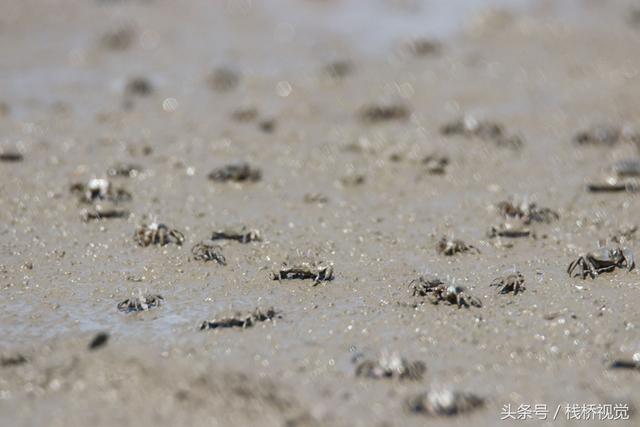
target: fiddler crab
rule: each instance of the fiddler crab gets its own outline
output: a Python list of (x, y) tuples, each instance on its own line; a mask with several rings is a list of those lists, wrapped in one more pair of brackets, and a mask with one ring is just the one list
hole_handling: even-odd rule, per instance
[(432, 175), (442, 175), (446, 173), (446, 168), (450, 162), (450, 160), (448, 156), (436, 153), (428, 155), (422, 159), (422, 163), (424, 166), (425, 173)]
[(233, 240), (237, 241), (241, 243), (248, 243), (254, 241), (262, 241), (261, 235), (259, 231), (255, 229), (249, 229), (245, 226), (240, 227), (230, 227), (214, 231), (212, 235), (210, 240)]
[(215, 169), (208, 175), (209, 179), (216, 182), (255, 182), (260, 180), (262, 175), (261, 170), (253, 167), (248, 162), (241, 162), (223, 166)]
[(77, 195), (81, 203), (93, 203), (99, 201), (109, 201), (115, 203), (126, 202), (131, 200), (132, 196), (128, 191), (122, 188), (114, 188), (108, 180), (104, 179), (91, 179), (87, 184), (77, 183), (72, 185), (70, 189), (72, 193)]
[(490, 238), (498, 237), (515, 238), (528, 237), (532, 234), (531, 230), (522, 223), (522, 221), (508, 221), (506, 222), (492, 227), (491, 226), (486, 235)]
[(114, 177), (120, 176), (121, 177), (127, 177), (134, 178), (139, 175), (143, 168), (139, 165), (131, 163), (116, 163), (106, 171), (108, 175)]
[(137, 297), (126, 299), (117, 305), (118, 311), (129, 312), (135, 312), (144, 311), (160, 306), (164, 302), (164, 298), (160, 295), (140, 295)]
[(480, 253), (479, 249), (471, 245), (467, 245), (464, 241), (457, 239), (450, 239), (444, 236), (437, 242), (436, 249), (437, 253), (447, 256), (451, 256), (458, 253), (462, 253), (471, 251), (475, 251), (476, 253)]
[(80, 214), (82, 221), (87, 222), (97, 220), (120, 218), (124, 218), (129, 216), (129, 211), (121, 209), (109, 208), (102, 207), (100, 204), (90, 209), (82, 209)]
[(431, 299), (431, 303), (436, 305), (443, 301), (451, 305), (457, 305), (459, 308), (464, 307), (468, 308), (471, 306), (482, 307), (482, 302), (476, 297), (467, 292), (466, 288), (462, 286), (448, 285), (438, 278), (434, 276), (421, 276), (409, 282), (412, 289), (413, 296), (429, 296)]
[(179, 246), (184, 242), (185, 238), (183, 234), (177, 230), (172, 229), (161, 223), (154, 222), (148, 225), (146, 224), (141, 225), (135, 232), (134, 237), (134, 241), (140, 246), (145, 247), (153, 244), (163, 246), (173, 242)]
[(559, 219), (559, 214), (551, 209), (537, 206), (536, 203), (525, 200), (521, 202), (508, 200), (498, 203), (496, 206), (502, 216), (509, 218), (516, 218), (522, 220), (523, 224), (528, 225), (534, 222), (539, 222), (548, 223)]
[(607, 124), (597, 124), (587, 129), (579, 131), (573, 138), (574, 143), (581, 145), (608, 146), (612, 146), (620, 141), (623, 135), (622, 129), (620, 127)]
[(591, 182), (586, 185), (587, 190), (592, 193), (615, 192), (627, 192), (632, 193), (640, 191), (640, 183), (637, 178), (632, 178), (625, 176), (609, 175), (600, 180)]
[(412, 412), (433, 416), (453, 416), (462, 414), (482, 407), (485, 403), (485, 399), (476, 395), (471, 393), (452, 390), (444, 390), (440, 391), (432, 390), (413, 397), (407, 401), (408, 409)]
[(492, 121), (484, 120), (480, 120), (472, 116), (465, 116), (465, 117), (457, 119), (443, 125), (440, 129), (440, 133), (445, 136), (450, 136), (457, 135), (469, 138), (477, 138), (483, 140), (494, 142), (498, 146), (516, 149), (521, 148), (524, 143), (523, 138), (517, 134), (510, 135), (505, 132), (504, 127), (500, 124)]
[(612, 271), (616, 268), (626, 268), (630, 272), (635, 266), (635, 260), (633, 252), (625, 248), (618, 247), (612, 248), (603, 247), (580, 256), (568, 265), (567, 272), (571, 277), (575, 277), (580, 276), (583, 280), (588, 276), (594, 278), (604, 272), (608, 272)]
[(400, 356), (396, 353), (390, 353), (383, 352), (378, 360), (365, 360), (359, 363), (356, 368), (356, 376), (378, 379), (385, 378), (393, 378), (415, 380), (420, 380), (426, 370), (426, 366), (424, 362), (420, 361), (416, 361), (410, 362)]
[(272, 271), (271, 276), (272, 280), (295, 279), (314, 279), (314, 287), (322, 281), (332, 281), (334, 276), (333, 265), (318, 261), (306, 259), (301, 260), (293, 261), (284, 261), (278, 271)]
[(215, 261), (219, 264), (226, 265), (226, 259), (222, 252), (222, 247), (216, 244), (211, 240), (204, 240), (194, 245), (191, 251), (194, 260), (205, 261)]
[(263, 309), (257, 308), (251, 312), (247, 313), (235, 313), (234, 315), (230, 316), (203, 322), (200, 327), (200, 330), (238, 327), (244, 329), (255, 325), (256, 323), (271, 320), (276, 317), (280, 317), (278, 312), (272, 307), (264, 311)]
[(362, 121), (372, 123), (389, 121), (394, 120), (402, 120), (408, 118), (412, 112), (403, 104), (384, 103), (382, 104), (374, 104), (363, 106), (360, 110), (360, 117)]
[(506, 294), (512, 291), (516, 295), (526, 289), (524, 276), (518, 271), (511, 271), (501, 277), (494, 279), (490, 285), (491, 286), (500, 288), (499, 292), (502, 294)]

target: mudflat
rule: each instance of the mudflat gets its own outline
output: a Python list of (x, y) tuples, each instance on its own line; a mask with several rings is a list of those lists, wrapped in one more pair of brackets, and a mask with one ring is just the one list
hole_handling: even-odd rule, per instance
[[(0, 425), (159, 425), (391, 426), (520, 423), (505, 417), (505, 406), (539, 405), (530, 422), (539, 423), (543, 407), (552, 425), (575, 425), (566, 408), (572, 405), (622, 405), (631, 420), (609, 421), (614, 425), (635, 425), (640, 402), (638, 272), (631, 268), (640, 205), (635, 180), (640, 132), (640, 15), (631, 2), (519, 2), (461, 12), (454, 31), (389, 33), (388, 22), (403, 22), (441, 2), (379, 2), (368, 19), (361, 1), (264, 2), (148, 1), (6, 1), (0, 19)], [(426, 391), (460, 399), (457, 414), (433, 410), (434, 402), (419, 400)]]

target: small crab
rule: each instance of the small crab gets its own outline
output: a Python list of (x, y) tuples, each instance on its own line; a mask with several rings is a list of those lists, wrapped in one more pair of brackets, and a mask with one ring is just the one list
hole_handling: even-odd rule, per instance
[(622, 358), (616, 359), (609, 365), (609, 369), (623, 369), (640, 370), (640, 358), (637, 356), (640, 356), (640, 353), (635, 353), (632, 357), (628, 358)]
[(482, 307), (482, 303), (477, 297), (470, 295), (464, 287), (452, 285), (441, 285), (433, 290), (431, 303), (436, 304), (442, 301), (446, 302), (451, 305), (456, 305), (460, 308), (473, 306), (478, 307)]
[(487, 234), (489, 238), (500, 237), (515, 238), (528, 237), (532, 234), (530, 229), (524, 226), (524, 225), (521, 221), (515, 222), (509, 221), (499, 225), (493, 226), (489, 229)]
[(448, 156), (434, 153), (426, 156), (422, 159), (422, 163), (425, 167), (425, 173), (432, 175), (442, 175), (446, 173), (446, 168), (450, 161)]
[(110, 208), (106, 208), (100, 205), (98, 205), (90, 209), (82, 209), (81, 214), (81, 219), (86, 222), (97, 220), (107, 219), (124, 218), (129, 216), (129, 211), (120, 209)]
[(432, 304), (437, 304), (440, 302), (446, 302), (452, 305), (457, 305), (459, 308), (463, 306), (468, 308), (469, 306), (482, 307), (481, 301), (467, 292), (466, 288), (461, 286), (449, 285), (444, 282), (435, 276), (420, 276), (409, 283), (412, 289), (413, 296), (430, 296)]
[[(617, 247), (613, 248), (603, 247), (582, 255), (568, 265), (567, 272), (571, 277), (581, 276), (583, 280), (588, 276), (594, 278), (601, 273), (613, 271), (616, 267), (621, 268), (627, 268), (630, 272), (635, 266), (634, 254), (626, 248)], [(577, 274), (573, 273), (577, 270)]]
[(261, 170), (253, 167), (249, 163), (241, 162), (223, 166), (215, 169), (208, 175), (209, 179), (216, 182), (256, 182), (260, 180), (262, 175)]
[(116, 163), (107, 170), (107, 174), (110, 176), (115, 177), (117, 176), (134, 178), (142, 171), (142, 167), (136, 164), (128, 163)]
[(27, 358), (20, 353), (14, 352), (7, 353), (3, 352), (4, 353), (0, 353), (0, 367), (4, 367), (15, 366), (21, 365), (27, 362)]
[(428, 275), (426, 276), (420, 276), (416, 279), (414, 279), (408, 284), (411, 288), (413, 296), (418, 296), (423, 297), (428, 295), (434, 291), (434, 289), (440, 286), (445, 286), (445, 284), (442, 280), (435, 276)]
[(279, 270), (271, 273), (272, 280), (295, 279), (314, 279), (314, 287), (322, 281), (328, 281), (333, 280), (333, 265), (322, 262), (305, 259), (298, 261), (287, 261), (283, 262)]
[(479, 120), (472, 116), (468, 116), (456, 119), (443, 125), (440, 129), (441, 134), (446, 136), (459, 135), (469, 137), (477, 137), (483, 139), (493, 139), (501, 137), (504, 135), (504, 130), (503, 126), (495, 122)]
[(589, 192), (631, 192), (629, 193), (640, 191), (640, 182), (636, 179), (625, 177), (620, 177), (613, 175), (605, 177), (602, 179), (588, 183), (586, 187)]
[(203, 322), (200, 327), (200, 330), (237, 327), (246, 328), (253, 326), (258, 322), (267, 321), (279, 316), (277, 311), (272, 307), (264, 311), (257, 307), (253, 312), (245, 313), (240, 313), (238, 312), (231, 316), (221, 318)]
[(411, 412), (420, 413), (432, 416), (454, 416), (474, 410), (484, 406), (485, 401), (483, 398), (471, 393), (450, 390), (436, 391), (432, 390), (418, 395), (411, 398), (407, 401), (408, 408)]
[(525, 201), (520, 202), (512, 201), (503, 201), (497, 204), (496, 206), (502, 216), (509, 218), (516, 218), (522, 220), (523, 224), (528, 225), (534, 222), (538, 222), (549, 223), (555, 220), (559, 219), (559, 214), (556, 212), (548, 208), (538, 207), (536, 203)]
[(385, 122), (395, 120), (405, 120), (410, 114), (410, 110), (405, 105), (399, 104), (386, 103), (384, 104), (374, 104), (365, 106), (361, 108), (359, 114), (362, 121), (370, 123), (374, 123)]
[(598, 125), (595, 125), (588, 129), (580, 131), (574, 136), (573, 140), (576, 144), (581, 145), (611, 146), (616, 144), (621, 139), (622, 131), (619, 127), (605, 124)]
[(425, 362), (419, 361), (410, 362), (395, 353), (390, 354), (383, 352), (378, 360), (365, 360), (359, 363), (356, 368), (356, 376), (378, 379), (383, 378), (393, 378), (415, 380), (420, 380), (426, 370)]
[(244, 106), (246, 107), (241, 107), (235, 110), (231, 114), (231, 118), (236, 121), (241, 122), (249, 122), (253, 121), (257, 119), (259, 115), (258, 109), (252, 106)]
[(324, 194), (320, 193), (307, 193), (303, 196), (303, 200), (305, 203), (314, 204), (318, 204), (320, 205), (325, 204), (329, 202), (329, 197)]
[(211, 240), (204, 240), (194, 245), (191, 251), (194, 260), (209, 261), (215, 261), (219, 264), (226, 265), (226, 259), (222, 252), (222, 247), (216, 244)]
[(504, 294), (512, 292), (516, 295), (526, 289), (524, 276), (518, 271), (513, 271), (508, 273), (501, 277), (494, 279), (490, 285), (491, 286), (500, 288), (500, 293)]
[(119, 311), (128, 312), (135, 312), (144, 311), (160, 306), (164, 302), (164, 298), (160, 295), (140, 295), (137, 297), (126, 299), (120, 303), (119, 303), (117, 307)]
[(457, 239), (450, 239), (444, 236), (438, 241), (436, 246), (436, 250), (438, 254), (442, 254), (446, 256), (450, 256), (454, 255), (458, 253), (462, 253), (471, 251), (480, 252), (477, 248), (471, 245), (467, 245), (464, 241)]
[(107, 201), (117, 203), (130, 201), (132, 197), (128, 191), (122, 188), (114, 188), (108, 180), (104, 179), (91, 179), (87, 184), (77, 183), (72, 185), (70, 189), (72, 193), (77, 195), (80, 201), (80, 202), (90, 204), (99, 201)]
[(20, 152), (16, 151), (7, 151), (0, 149), (0, 161), (5, 162), (19, 162), (23, 160), (23, 156)]
[(146, 224), (141, 225), (135, 232), (134, 237), (135, 242), (140, 246), (145, 247), (153, 244), (163, 246), (170, 243), (174, 243), (181, 246), (185, 239), (183, 234), (177, 230), (172, 229), (161, 223), (154, 222), (148, 225)]
[(497, 146), (517, 149), (524, 145), (523, 138), (518, 135), (508, 135), (501, 124), (492, 121), (480, 120), (472, 116), (467, 116), (462, 118), (456, 119), (444, 125), (440, 129), (440, 133), (445, 136), (451, 136), (456, 135), (463, 136), (467, 138), (477, 138), (482, 140), (494, 142)]
[(248, 243), (254, 241), (261, 241), (261, 235), (259, 231), (255, 229), (249, 229), (244, 226), (234, 228), (236, 227), (230, 227), (214, 231), (211, 236), (211, 240), (233, 240), (237, 241), (241, 243)]

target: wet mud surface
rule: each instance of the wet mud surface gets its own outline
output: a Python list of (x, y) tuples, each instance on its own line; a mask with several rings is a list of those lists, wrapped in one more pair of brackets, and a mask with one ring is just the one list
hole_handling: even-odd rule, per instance
[[(638, 159), (635, 130), (640, 131), (639, 32), (631, 2), (540, 2), (461, 14), (456, 33), (392, 35), (386, 42), (362, 48), (359, 36), (304, 24), (309, 15), (331, 16), (341, 1), (304, 1), (289, 15), (257, 2), (186, 2), (177, 13), (172, 1), (68, 1), (64, 9), (53, 2), (5, 2), (7, 13), (0, 17), (0, 280), (0, 424), (5, 425), (423, 425), (496, 425), (504, 404), (626, 403), (640, 406), (640, 371), (608, 368), (640, 352), (638, 271), (619, 268), (585, 280), (567, 275), (568, 265), (600, 244), (637, 250), (640, 200), (626, 180), (620, 191), (587, 191), (589, 183), (603, 179), (617, 162)], [(357, 363), (387, 352), (426, 366), (418, 381), (356, 376)], [(422, 275), (436, 275), (446, 283), (465, 288), (482, 305), (433, 304), (412, 294), (411, 281)], [(272, 280), (272, 273), (294, 257), (332, 266), (332, 280)], [(259, 230), (260, 239), (216, 239), (226, 263), (193, 260), (193, 246), (226, 229)], [(199, 331), (200, 325), (225, 313), (251, 313), (258, 307), (276, 307), (278, 316), (246, 326)], [(107, 197), (83, 202), (68, 188), (98, 178), (130, 193), (132, 199), (115, 203)], [(526, 215), (506, 217), (500, 207), (505, 200), (529, 200), (553, 212), (548, 221), (522, 220)], [(180, 243), (137, 245), (136, 231), (143, 225), (166, 224)], [(460, 414), (435, 416), (433, 389), (459, 391)], [(602, 124), (621, 129), (614, 142), (581, 144), (575, 136)], [(146, 311), (120, 312), (117, 304), (142, 295), (162, 295), (162, 303)], [(526, 285), (515, 294), (491, 283), (518, 270)], [(443, 237), (475, 248), (446, 255), (437, 250)], [(407, 48), (416, 35), (438, 38), (438, 50)], [(488, 233), (513, 221), (529, 233)], [(406, 16), (418, 2), (399, 2), (393, 17)], [(227, 165), (250, 165), (248, 175), (227, 169)], [(460, 132), (443, 132), (443, 127), (458, 120)], [(553, 425), (573, 424), (561, 414)], [(113, 209), (126, 213), (101, 218)]]

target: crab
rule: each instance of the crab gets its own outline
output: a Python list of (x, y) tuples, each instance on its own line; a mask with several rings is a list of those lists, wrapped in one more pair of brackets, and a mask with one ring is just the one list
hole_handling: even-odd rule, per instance
[(142, 171), (142, 167), (140, 165), (129, 163), (116, 163), (107, 170), (107, 174), (112, 177), (116, 177), (117, 176), (134, 178)]
[(446, 168), (450, 161), (448, 156), (434, 153), (426, 156), (422, 159), (422, 163), (425, 167), (425, 173), (432, 175), (442, 175), (446, 173)]
[(395, 353), (390, 354), (383, 352), (378, 360), (365, 360), (357, 365), (355, 374), (358, 376), (377, 379), (384, 378), (393, 378), (415, 380), (421, 380), (426, 369), (425, 362), (419, 361), (410, 362)]
[(492, 121), (480, 120), (472, 116), (467, 116), (462, 118), (456, 119), (444, 125), (440, 128), (440, 134), (447, 136), (459, 135), (469, 138), (476, 138), (487, 141), (491, 141), (499, 146), (517, 149), (524, 145), (523, 139), (518, 135), (508, 135), (501, 124)]
[(640, 183), (636, 179), (625, 177), (620, 177), (613, 175), (604, 177), (603, 179), (588, 183), (586, 187), (589, 192), (636, 192), (640, 190)]
[(445, 286), (445, 282), (435, 276), (428, 275), (426, 276), (420, 276), (416, 279), (413, 279), (409, 284), (412, 290), (412, 296), (418, 296), (423, 297), (428, 295), (434, 291), (434, 289), (440, 286)]
[(223, 166), (215, 169), (208, 175), (209, 179), (216, 182), (255, 182), (260, 180), (262, 175), (261, 170), (253, 167), (249, 163), (241, 162)]
[(459, 135), (470, 137), (478, 137), (482, 139), (493, 139), (501, 137), (504, 135), (504, 129), (502, 125), (494, 122), (479, 120), (472, 116), (468, 116), (456, 119), (443, 125), (440, 130), (441, 134), (446, 136)]
[(442, 301), (446, 302), (451, 305), (457, 305), (459, 308), (464, 307), (468, 308), (471, 306), (482, 307), (482, 303), (477, 297), (470, 295), (464, 287), (452, 285), (447, 286), (445, 285), (441, 285), (433, 290), (432, 304), (437, 304)]
[(622, 133), (620, 127), (604, 124), (599, 125), (595, 125), (588, 129), (580, 131), (574, 136), (573, 141), (579, 145), (587, 145), (610, 146), (614, 145), (621, 139)]
[(303, 196), (303, 200), (305, 203), (312, 204), (317, 204), (321, 205), (325, 204), (329, 202), (329, 197), (324, 194), (320, 193), (307, 193)]
[(440, 279), (435, 276), (421, 276), (409, 282), (412, 289), (413, 296), (430, 296), (432, 303), (437, 305), (440, 302), (446, 302), (451, 305), (457, 305), (459, 308), (464, 307), (468, 308), (471, 306), (482, 307), (481, 301), (476, 297), (472, 295), (462, 286), (448, 285)]
[(130, 201), (132, 197), (128, 191), (122, 188), (114, 188), (108, 180), (104, 179), (91, 179), (87, 184), (77, 183), (73, 184), (70, 189), (72, 193), (78, 196), (80, 202), (90, 204), (99, 201), (107, 201), (117, 203)]
[(18, 162), (22, 161), (24, 157), (23, 156), (20, 152), (14, 151), (5, 151), (1, 149), (0, 150), (0, 161), (5, 162)]
[(490, 285), (491, 286), (500, 288), (500, 293), (504, 294), (512, 292), (516, 295), (526, 289), (524, 276), (518, 271), (513, 271), (508, 273), (501, 277), (494, 279)]
[(271, 273), (272, 280), (295, 279), (314, 279), (314, 287), (322, 281), (329, 281), (334, 279), (333, 265), (322, 262), (307, 259), (303, 259), (298, 261), (287, 261), (283, 262), (279, 270)]
[(446, 256), (450, 256), (454, 255), (458, 253), (462, 253), (471, 251), (480, 252), (477, 248), (471, 245), (467, 245), (464, 241), (457, 239), (449, 239), (444, 236), (437, 242), (436, 249), (437, 253), (442, 254)]
[(215, 261), (219, 264), (226, 265), (226, 259), (222, 252), (222, 247), (216, 244), (211, 240), (204, 240), (194, 245), (191, 251), (194, 260), (209, 261)]
[(594, 278), (601, 273), (613, 271), (616, 268), (626, 268), (630, 272), (635, 266), (634, 254), (629, 249), (620, 247), (610, 248), (603, 247), (582, 255), (570, 263), (567, 269), (567, 273), (572, 277), (581, 276), (583, 280), (588, 276)]
[(237, 241), (241, 243), (248, 243), (254, 241), (262, 241), (261, 235), (259, 231), (255, 229), (248, 229), (245, 225), (237, 228), (231, 227), (217, 230), (212, 233), (211, 240), (220, 240), (224, 239), (229, 240), (233, 240)]
[(204, 322), (200, 325), (200, 330), (223, 328), (230, 328), (234, 327), (247, 328), (253, 326), (258, 322), (267, 321), (279, 316), (277, 311), (272, 307), (264, 311), (258, 307), (252, 312), (243, 314), (238, 312), (231, 316)]
[(373, 105), (368, 105), (361, 108), (359, 114), (362, 121), (370, 123), (375, 123), (396, 120), (405, 120), (410, 114), (410, 110), (405, 105), (399, 104), (371, 104)]
[(160, 306), (164, 302), (164, 298), (160, 295), (154, 295), (149, 294), (145, 295), (140, 295), (137, 297), (126, 299), (117, 305), (118, 311), (129, 312), (135, 312), (144, 311)]
[(522, 221), (518, 221), (514, 222), (509, 221), (498, 225), (490, 227), (487, 234), (489, 238), (500, 237), (515, 238), (528, 237), (532, 234), (530, 229), (523, 224)]
[(163, 246), (170, 243), (174, 243), (181, 246), (185, 239), (184, 235), (177, 230), (171, 229), (167, 226), (160, 223), (154, 222), (148, 225), (146, 224), (141, 225), (135, 232), (134, 237), (135, 242), (140, 246), (145, 247), (153, 244)]
[(209, 76), (208, 79), (209, 86), (214, 90), (220, 92), (227, 92), (232, 90), (239, 84), (241, 77), (240, 73), (235, 69), (229, 66), (220, 66), (212, 71)]
[(413, 397), (407, 401), (408, 408), (411, 412), (420, 413), (432, 416), (453, 416), (472, 411), (485, 405), (485, 399), (472, 393), (449, 390), (438, 391), (432, 390)]
[(100, 205), (98, 205), (91, 209), (83, 209), (81, 212), (81, 219), (86, 222), (105, 219), (124, 218), (129, 216), (129, 211), (120, 209), (110, 208), (106, 208)]
[(528, 225), (534, 222), (539, 222), (548, 223), (559, 219), (559, 214), (556, 212), (548, 208), (538, 207), (536, 203), (525, 201), (520, 202), (510, 201), (505, 201), (499, 202), (496, 206), (502, 216), (509, 218), (516, 218), (522, 220), (523, 224)]

